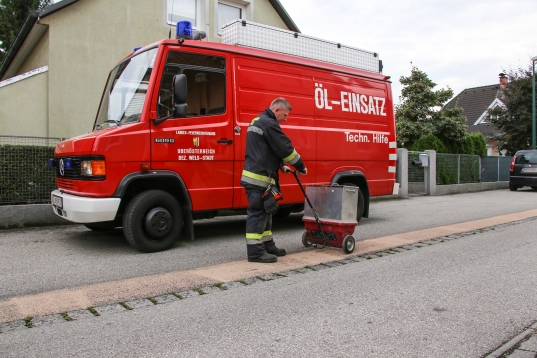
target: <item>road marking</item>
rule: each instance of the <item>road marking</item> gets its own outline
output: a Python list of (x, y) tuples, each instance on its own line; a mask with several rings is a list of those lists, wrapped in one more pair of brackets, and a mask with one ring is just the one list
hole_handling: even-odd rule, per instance
[(380, 237), (357, 242), (355, 251), (347, 256), (340, 248), (326, 248), (322, 250), (310, 250), (292, 254), (279, 258), (277, 263), (271, 264), (250, 263), (245, 260), (187, 270), (95, 284), (74, 288), (58, 290), (36, 294), (16, 297), (0, 302), (0, 324), (20, 319), (82, 309), (90, 307), (154, 296), (172, 292), (229, 282), (273, 273), (299, 269), (324, 263), (347, 259), (369, 253), (412, 244), (422, 241), (522, 220), (537, 217), (537, 209), (466, 222)]

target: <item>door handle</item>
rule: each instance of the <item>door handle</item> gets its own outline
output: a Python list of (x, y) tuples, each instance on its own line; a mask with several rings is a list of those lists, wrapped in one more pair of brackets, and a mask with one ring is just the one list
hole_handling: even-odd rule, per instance
[(230, 140), (224, 138), (222, 139), (217, 140), (218, 143), (223, 144), (232, 144), (233, 142), (234, 141)]

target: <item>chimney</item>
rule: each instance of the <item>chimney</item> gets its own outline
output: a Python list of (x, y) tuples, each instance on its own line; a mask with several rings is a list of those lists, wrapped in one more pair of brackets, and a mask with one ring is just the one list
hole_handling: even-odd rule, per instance
[(501, 73), (499, 74), (500, 90), (506, 89), (505, 88), (507, 87), (508, 79), (505, 73)]

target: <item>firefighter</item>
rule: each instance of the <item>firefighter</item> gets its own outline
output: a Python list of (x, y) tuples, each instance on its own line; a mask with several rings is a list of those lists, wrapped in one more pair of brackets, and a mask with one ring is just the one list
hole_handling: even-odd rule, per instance
[(273, 263), (277, 261), (277, 256), (285, 256), (286, 250), (276, 247), (272, 235), (272, 217), (278, 210), (277, 201), (283, 199), (279, 186), (278, 177), (278, 169), (285, 173), (290, 171), (289, 165), (293, 166), (300, 174), (307, 175), (307, 170), (301, 158), (292, 145), (291, 141), (282, 131), (280, 123), (285, 121), (292, 108), (288, 101), (283, 98), (276, 98), (266, 110), (257, 117), (253, 119), (248, 128), (246, 147), (245, 162), (240, 184), (245, 188), (249, 206), (247, 210), (246, 230), (247, 253), (249, 262)]

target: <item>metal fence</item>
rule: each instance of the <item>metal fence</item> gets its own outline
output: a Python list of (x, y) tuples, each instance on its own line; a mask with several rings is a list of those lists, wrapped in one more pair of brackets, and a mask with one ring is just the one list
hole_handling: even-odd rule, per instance
[(509, 181), (510, 169), (510, 165), (513, 157), (500, 156), (495, 157), (481, 157), (481, 181), (486, 182)]
[(17, 136), (0, 136), (0, 205), (29, 204), (44, 204), (50, 202), (50, 192), (55, 189), (55, 175), (54, 171), (49, 169), (49, 159), (53, 157), (55, 145), (62, 139), (56, 138)]
[(480, 156), (476, 155), (454, 154), (436, 153), (436, 181), (437, 185), (461, 184), (468, 183), (475, 183), (480, 182)]

